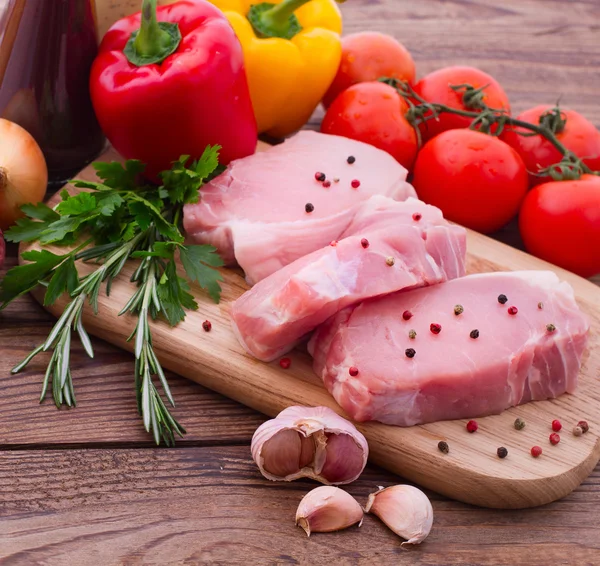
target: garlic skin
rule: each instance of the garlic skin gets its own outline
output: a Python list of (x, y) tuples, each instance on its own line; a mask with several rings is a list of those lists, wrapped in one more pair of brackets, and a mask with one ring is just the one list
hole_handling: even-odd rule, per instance
[(408, 540), (402, 543), (402, 546), (409, 544), (420, 544), (428, 535), (431, 530), (433, 522), (433, 509), (428, 498), (421, 490), (409, 485), (397, 485), (386, 488), (379, 487), (379, 491), (369, 495), (368, 501), (365, 508), (365, 512), (374, 514), (396, 534)]
[(263, 476), (272, 481), (290, 481), (300, 478), (310, 478), (327, 485), (336, 485), (350, 483), (359, 477), (367, 462), (369, 450), (366, 439), (351, 423), (326, 407), (315, 407), (293, 406), (284, 410), (275, 418), (264, 423), (256, 430), (251, 443), (252, 456)]
[(301, 501), (297, 510), (295, 521), (298, 526), (302, 527), (308, 536), (313, 532), (330, 532), (340, 530), (358, 523), (360, 528), (364, 516), (362, 508), (351, 495), (339, 488), (331, 486), (321, 486), (310, 491)]

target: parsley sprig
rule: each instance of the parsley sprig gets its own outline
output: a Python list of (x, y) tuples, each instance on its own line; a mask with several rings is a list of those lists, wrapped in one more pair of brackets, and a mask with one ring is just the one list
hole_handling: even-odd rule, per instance
[[(65, 189), (61, 194), (62, 201), (53, 210), (43, 203), (21, 207), (26, 216), (4, 235), (11, 242), (38, 242), (43, 245), (70, 247), (64, 254), (44, 249), (24, 252), (21, 257), (28, 262), (9, 270), (0, 286), (0, 309), (5, 308), (11, 301), (41, 285), (45, 287), (44, 305), (50, 306), (66, 292), (71, 299), (44, 342), (37, 347), (19, 364), (12, 369), (12, 374), (23, 370), (36, 355), (42, 352), (51, 352), (42, 387), (40, 402), (44, 401), (50, 384), (56, 407), (76, 405), (70, 365), (71, 340), (75, 332), (89, 357), (94, 357), (92, 343), (83, 323), (84, 306), (89, 303), (94, 314), (98, 314), (98, 299), (103, 287), (108, 297), (113, 282), (130, 258), (140, 262), (130, 280), (138, 287), (118, 316), (128, 314), (137, 318), (137, 324), (129, 340), (134, 340), (135, 366), (135, 384), (138, 408), (146, 430), (152, 433), (156, 444), (173, 445), (176, 435), (182, 436), (186, 431), (172, 416), (155, 383), (159, 383), (169, 404), (175, 405), (165, 374), (153, 348), (150, 321), (161, 318), (174, 327), (186, 317), (186, 310), (196, 310), (198, 305), (190, 291), (190, 282), (197, 282), (215, 302), (219, 302), (221, 274), (215, 268), (224, 264), (212, 246), (185, 245), (182, 231), (183, 205), (198, 202), (200, 186), (218, 170), (218, 146), (208, 146), (199, 160), (190, 163), (189, 156), (183, 156), (161, 175), (162, 185), (156, 186), (143, 180), (144, 164), (131, 159), (123, 165), (118, 162), (93, 164), (100, 182), (74, 181), (73, 186), (86, 190), (72, 195)], [(90, 273), (80, 276), (76, 266), (79, 260), (95, 266)], [(187, 277), (181, 277), (176, 270), (178, 256)]]

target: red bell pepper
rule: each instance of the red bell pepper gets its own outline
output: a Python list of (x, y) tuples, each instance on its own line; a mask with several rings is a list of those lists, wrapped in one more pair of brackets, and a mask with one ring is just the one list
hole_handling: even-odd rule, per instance
[(154, 177), (182, 155), (200, 156), (207, 145), (221, 144), (220, 162), (226, 164), (231, 160), (252, 154), (256, 150), (257, 130), (244, 69), (242, 48), (225, 16), (216, 7), (204, 0), (185, 0), (156, 9), (156, 0), (143, 0), (141, 12), (116, 22), (106, 34), (101, 43), (99, 53), (92, 66), (90, 80), (91, 98), (100, 124), (108, 139), (120, 154), (129, 159), (139, 159), (147, 164), (147, 175)]

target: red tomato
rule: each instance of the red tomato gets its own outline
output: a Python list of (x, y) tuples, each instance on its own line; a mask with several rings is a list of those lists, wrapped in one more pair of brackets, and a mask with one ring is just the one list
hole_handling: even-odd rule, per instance
[(420, 151), (415, 164), (413, 184), (420, 199), (441, 209), (448, 219), (480, 232), (489, 233), (498, 230), (516, 215), (528, 188), (527, 172), (522, 160), (514, 149), (495, 137), (471, 130), (462, 129), (447, 131), (429, 141)]
[[(563, 116), (567, 120), (563, 130), (555, 134), (557, 138), (565, 147), (584, 159), (584, 161), (591, 169), (600, 171), (600, 131), (582, 115), (572, 110), (561, 109)], [(531, 133), (523, 128), (507, 128), (500, 137), (520, 154), (529, 172), (535, 173), (561, 161), (562, 155), (551, 143), (540, 135), (526, 136), (521, 135), (517, 132)], [(517, 119), (538, 125), (541, 115), (554, 107), (542, 105), (526, 111), (519, 115)], [(530, 175), (530, 183), (533, 185), (551, 181), (549, 176), (540, 177), (535, 175)]]
[(380, 82), (368, 82), (354, 85), (343, 92), (337, 97), (325, 115), (321, 127), (322, 132), (346, 137), (370, 144), (389, 153), (400, 163), (408, 169), (412, 168), (418, 148), (416, 131), (404, 117), (408, 109), (407, 104), (393, 87)]
[(324, 97), (323, 103), (326, 108), (330, 106), (338, 95), (347, 88), (357, 83), (375, 81), (382, 77), (396, 78), (411, 83), (415, 81), (415, 65), (411, 55), (406, 48), (391, 36), (375, 32), (362, 32), (342, 37), (342, 59), (336, 76), (329, 90)]
[[(469, 84), (475, 88), (479, 88), (488, 85), (484, 92), (483, 102), (492, 108), (510, 110), (508, 97), (498, 82), (488, 74), (476, 68), (455, 66), (441, 69), (428, 74), (414, 85), (415, 92), (429, 102), (441, 104), (457, 109), (467, 110), (462, 101), (462, 94), (451, 89), (451, 85)], [(445, 131), (469, 127), (473, 119), (451, 114), (441, 114), (438, 120), (431, 120), (419, 126), (424, 142)]]
[(600, 178), (592, 175), (583, 175), (580, 180), (550, 182), (536, 186), (527, 194), (520, 212), (519, 224), (522, 237), (526, 247), (529, 252), (545, 260), (585, 277), (590, 277), (600, 272)]

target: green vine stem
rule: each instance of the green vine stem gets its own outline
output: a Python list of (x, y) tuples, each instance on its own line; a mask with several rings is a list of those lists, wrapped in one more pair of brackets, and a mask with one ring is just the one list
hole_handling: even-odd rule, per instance
[[(468, 84), (454, 85), (450, 87), (457, 92), (462, 93), (462, 102), (468, 110), (456, 109), (443, 104), (429, 102), (424, 99), (406, 82), (384, 77), (378, 80), (393, 87), (410, 106), (405, 118), (416, 128), (420, 146), (422, 142), (418, 126), (432, 119), (438, 119), (440, 114), (447, 113), (474, 119), (469, 128), (489, 134), (499, 136), (506, 126), (517, 127), (527, 130), (530, 134), (517, 132), (522, 135), (540, 135), (550, 142), (563, 156), (563, 161), (535, 174), (542, 175), (550, 175), (554, 180), (579, 178), (583, 174), (600, 174), (592, 170), (575, 154), (563, 145), (555, 135), (564, 129), (565, 119), (559, 108), (555, 107), (541, 117), (539, 125), (534, 124), (511, 117), (505, 110), (492, 108), (483, 103), (483, 92), (487, 85), (477, 89)], [(493, 125), (497, 128), (492, 131)]]

